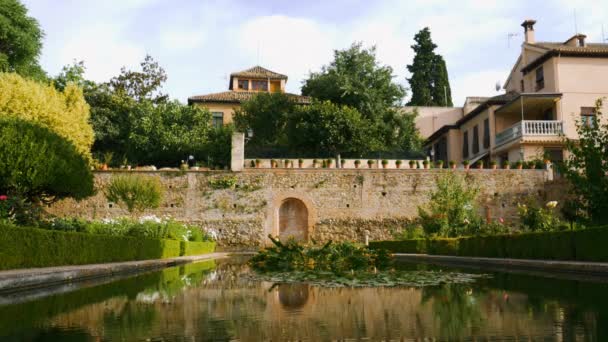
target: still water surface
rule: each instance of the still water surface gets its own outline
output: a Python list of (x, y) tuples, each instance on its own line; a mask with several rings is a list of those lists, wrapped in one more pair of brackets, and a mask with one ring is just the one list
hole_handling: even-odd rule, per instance
[[(432, 340), (515, 341), (608, 341), (608, 284), (552, 279), (517, 274), (497, 273), (467, 285), (447, 285), (419, 288), (322, 288), (301, 284), (286, 284), (280, 285), (252, 280), (242, 275), (249, 271), (242, 258), (231, 258), (185, 265), (41, 298), (17, 296), (0, 296), (0, 341), (287, 341), (291, 340), (320, 341)], [(401, 268), (424, 269), (432, 266), (403, 264)]]

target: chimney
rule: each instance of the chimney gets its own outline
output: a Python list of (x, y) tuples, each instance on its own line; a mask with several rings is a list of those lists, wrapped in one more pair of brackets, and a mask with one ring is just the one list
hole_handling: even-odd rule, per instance
[(535, 43), (535, 39), (534, 26), (536, 22), (535, 20), (529, 19), (524, 21), (521, 25), (523, 28), (524, 26), (525, 43), (533, 44)]

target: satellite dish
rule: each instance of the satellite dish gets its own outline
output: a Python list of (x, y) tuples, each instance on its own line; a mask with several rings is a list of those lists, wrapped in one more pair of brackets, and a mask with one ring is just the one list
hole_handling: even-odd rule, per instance
[(495, 88), (497, 92), (501, 90), (500, 89), (502, 88), (500, 81), (497, 81), (495, 85)]

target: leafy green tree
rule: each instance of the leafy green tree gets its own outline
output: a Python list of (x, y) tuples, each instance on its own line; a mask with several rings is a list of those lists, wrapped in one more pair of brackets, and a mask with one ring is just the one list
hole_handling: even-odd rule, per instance
[(205, 149), (202, 153), (195, 156), (211, 167), (217, 167), (224, 168), (230, 165), (231, 157), (231, 140), (234, 129), (233, 125), (223, 125), (222, 127), (216, 128), (211, 128), (208, 134), (207, 144)]
[(380, 120), (383, 114), (394, 106), (398, 106), (405, 95), (405, 91), (402, 86), (393, 83), (393, 69), (389, 66), (382, 66), (378, 64), (375, 54), (375, 47), (368, 49), (363, 49), (361, 43), (355, 43), (348, 49), (340, 51), (334, 51), (334, 59), (328, 66), (324, 66), (320, 73), (311, 73), (308, 79), (304, 81), (301, 93), (323, 101), (327, 100), (333, 103), (352, 107), (359, 111), (363, 117), (374, 122)]
[(144, 101), (136, 107), (131, 116), (132, 120), (130, 132), (128, 139), (127, 156), (130, 161), (141, 164), (164, 165), (178, 165), (180, 160), (185, 160), (189, 155), (193, 155), (198, 159), (204, 159), (209, 135), (211, 116), (210, 111), (194, 106), (187, 106), (176, 101), (166, 102), (155, 105), (150, 101)]
[(426, 207), (418, 207), (421, 225), (428, 236), (455, 237), (477, 233), (481, 224), (481, 218), (479, 217), (476, 199), (479, 191), (477, 187), (472, 186), (465, 178), (451, 172), (438, 177), (437, 182), (437, 188), (430, 193), (430, 201)]
[(328, 66), (324, 66), (320, 72), (311, 74), (302, 87), (302, 94), (324, 101), (330, 101), (335, 104), (344, 105), (351, 107), (359, 111), (369, 128), (367, 139), (376, 142), (378, 137), (382, 138), (379, 144), (371, 144), (379, 150), (397, 150), (418, 144), (419, 138), (416, 126), (411, 124), (413, 117), (404, 116), (396, 110), (405, 95), (405, 91), (402, 86), (393, 82), (393, 71), (391, 67), (380, 65), (376, 59), (375, 48), (363, 49), (361, 43), (355, 43), (348, 49), (334, 52), (334, 59)]
[(446, 65), (443, 57), (434, 52), (437, 46), (431, 39), (431, 33), (428, 26), (417, 33), (414, 38), (415, 44), (411, 46), (415, 53), (413, 64), (406, 66), (411, 75), (408, 81), (410, 83), (411, 97), (408, 106), (452, 106), (451, 93)]
[(596, 114), (592, 122), (576, 122), (576, 128), (579, 139), (566, 139), (566, 146), (570, 153), (568, 158), (560, 168), (565, 178), (569, 180), (572, 185), (571, 189), (580, 200), (583, 209), (594, 224), (608, 224), (608, 218), (608, 170), (608, 127), (602, 113), (603, 99), (597, 99), (596, 104)]
[(433, 101), (435, 105), (440, 106), (452, 107), (453, 105), (451, 94), (451, 90), (449, 82), (448, 73), (445, 61), (441, 55), (436, 55), (432, 75), (433, 86), (432, 91), (432, 95)]
[(120, 175), (112, 178), (105, 191), (106, 198), (110, 201), (119, 204), (123, 204), (130, 214), (142, 212), (146, 209), (151, 209), (158, 208), (162, 199), (163, 193), (162, 186), (159, 179), (155, 177), (151, 177), (136, 175)]
[(164, 82), (167, 80), (167, 75), (163, 68), (148, 54), (140, 64), (142, 71), (137, 71), (129, 70), (123, 67), (120, 74), (110, 80), (109, 85), (114, 92), (131, 98), (139, 102), (147, 100), (157, 103), (168, 101), (168, 96), (164, 94), (160, 91)]
[(49, 128), (20, 118), (0, 118), (0, 183), (0, 193), (22, 196), (34, 203), (42, 202), (48, 202), (67, 197), (81, 199), (93, 194), (94, 190), (93, 178), (87, 160), (78, 150), (75, 145)]
[(94, 136), (93, 130), (89, 122), (89, 106), (86, 102), (81, 89), (72, 84), (68, 84), (62, 92), (58, 91), (51, 85), (46, 85), (32, 80), (26, 79), (15, 73), (0, 73), (0, 118), (19, 118), (36, 123), (49, 128), (72, 143), (80, 153), (89, 158)]
[(380, 143), (377, 139), (370, 139), (369, 128), (367, 122), (357, 110), (353, 108), (334, 104), (329, 101), (315, 101), (309, 106), (299, 108), (288, 120), (287, 134), (290, 148), (297, 151), (319, 155), (335, 155), (345, 152), (363, 152), (376, 149)]
[(27, 15), (27, 9), (19, 0), (0, 0), (0, 72), (16, 72), (24, 76), (40, 80), (44, 80), (47, 76), (39, 65), (38, 60), (42, 47), (42, 39), (44, 35), (37, 20)]
[(286, 95), (282, 93), (260, 93), (247, 102), (243, 103), (233, 116), (235, 127), (242, 132), (246, 132), (250, 128), (254, 134), (247, 145), (260, 146), (285, 146), (287, 138), (285, 130), (288, 118), (294, 111), (296, 104)]

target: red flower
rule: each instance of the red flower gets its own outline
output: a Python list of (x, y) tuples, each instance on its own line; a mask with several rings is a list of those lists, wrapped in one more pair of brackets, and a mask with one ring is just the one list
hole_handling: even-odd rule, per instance
[(4, 201), (8, 199), (9, 198), (5, 195), (0, 195), (0, 201)]

